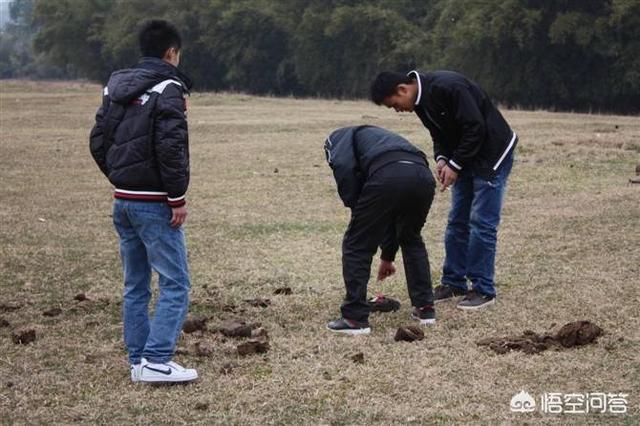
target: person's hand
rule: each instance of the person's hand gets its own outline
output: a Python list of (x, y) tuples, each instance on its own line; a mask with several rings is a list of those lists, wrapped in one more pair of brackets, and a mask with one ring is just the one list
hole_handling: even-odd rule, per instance
[(175, 228), (179, 227), (185, 222), (187, 215), (187, 210), (186, 206), (182, 206), (180, 207), (172, 208), (172, 216), (171, 220), (170, 225)]
[(457, 179), (458, 173), (446, 164), (441, 173), (441, 187), (440, 191), (442, 192), (449, 188), (449, 186), (453, 185)]
[(382, 260), (381, 261), (378, 269), (378, 273), (377, 278), (380, 281), (392, 275), (396, 272), (396, 269), (393, 262)]
[(436, 174), (438, 179), (441, 184), (442, 182), (442, 172), (447, 163), (444, 159), (441, 159), (437, 161), (436, 168)]

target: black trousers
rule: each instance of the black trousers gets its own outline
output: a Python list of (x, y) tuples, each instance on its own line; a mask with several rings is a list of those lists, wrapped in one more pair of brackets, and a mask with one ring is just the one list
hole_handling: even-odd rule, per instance
[(360, 321), (367, 321), (371, 309), (367, 301), (367, 287), (371, 272), (372, 259), (379, 245), (382, 249), (382, 259), (393, 261), (399, 246), (402, 250), (403, 259), (409, 295), (412, 305), (418, 307), (433, 304), (432, 284), (428, 256), (421, 234), (435, 193), (435, 180), (429, 169), (425, 165), (405, 162), (397, 162), (384, 166), (367, 179), (353, 212), (343, 240), (342, 252), (343, 276), (346, 287), (346, 295), (340, 310), (344, 318)]

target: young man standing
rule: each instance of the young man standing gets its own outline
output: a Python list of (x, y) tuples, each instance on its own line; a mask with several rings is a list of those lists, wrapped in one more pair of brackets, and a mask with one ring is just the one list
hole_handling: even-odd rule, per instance
[[(131, 380), (135, 382), (186, 382), (198, 378), (196, 370), (186, 369), (171, 361), (187, 310), (190, 284), (183, 224), (187, 215), (185, 196), (189, 182), (189, 158), (185, 95), (191, 86), (190, 80), (176, 68), (180, 61), (181, 38), (175, 27), (165, 21), (154, 20), (146, 23), (139, 34), (140, 49), (143, 57), (135, 67), (114, 72), (104, 90), (103, 102), (96, 115), (96, 123), (90, 134), (90, 150), (99, 167), (115, 188), (114, 196), (113, 221), (119, 236), (124, 275), (124, 296), (123, 307), (124, 339), (131, 367)], [(152, 268), (159, 274), (159, 293), (153, 318), (149, 319), (148, 307), (151, 296), (150, 285)]]
[(402, 251), (409, 295), (414, 309), (412, 317), (422, 324), (434, 324), (435, 319), (429, 262), (421, 233), (434, 196), (435, 181), (428, 168), (425, 155), (401, 136), (375, 126), (359, 126), (339, 129), (333, 132), (325, 142), (326, 157), (335, 177), (339, 195), (346, 207), (351, 208), (351, 219), (344, 236), (342, 247), (343, 276), (346, 288), (346, 295), (341, 308), (342, 317), (328, 324), (327, 328), (334, 332), (350, 334), (370, 334), (368, 319), (371, 307), (367, 300), (367, 290), (372, 259), (377, 249), (381, 248), (381, 259), (378, 274), (379, 281), (395, 273), (394, 259), (399, 247)]
[[(434, 290), (436, 302), (464, 296), (457, 306), (465, 310), (477, 310), (495, 303), (496, 292), (494, 277), (497, 230), (508, 178), (513, 164), (513, 154), (518, 138), (483, 89), (474, 82), (459, 73), (448, 71), (439, 71), (423, 74), (412, 70), (408, 75), (392, 72), (381, 72), (371, 85), (371, 98), (374, 103), (392, 108), (399, 112), (415, 112), (430, 132), (433, 142), (437, 175), (442, 191), (452, 187), (452, 206), (445, 235), (445, 245), (446, 255), (443, 268), (442, 284)], [(471, 282), (472, 288), (468, 290), (467, 279)]]

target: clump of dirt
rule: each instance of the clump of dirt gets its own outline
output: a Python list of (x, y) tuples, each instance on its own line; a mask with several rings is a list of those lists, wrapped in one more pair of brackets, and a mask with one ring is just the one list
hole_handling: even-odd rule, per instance
[(224, 375), (230, 374), (237, 366), (237, 364), (230, 362), (226, 362), (228, 363), (223, 364), (220, 369), (220, 373)]
[(50, 317), (55, 317), (61, 314), (62, 312), (63, 311), (59, 308), (52, 308), (48, 310), (46, 310), (42, 312), (43, 316)]
[(253, 299), (245, 299), (244, 301), (250, 305), (256, 307), (260, 307), (264, 308), (268, 307), (271, 303), (270, 299), (260, 298), (255, 298)]
[(576, 346), (582, 346), (596, 341), (599, 336), (603, 334), (603, 329), (588, 321), (576, 321), (578, 322), (569, 323), (563, 326), (556, 335), (555, 338), (560, 344), (566, 348), (570, 348)]
[(189, 317), (183, 324), (183, 331), (186, 333), (192, 333), (198, 331), (206, 331), (206, 323), (208, 319), (203, 317)]
[(244, 356), (259, 353), (266, 353), (270, 348), (268, 341), (261, 339), (251, 339), (237, 346), (237, 351), (239, 355)]
[(205, 342), (197, 342), (195, 345), (196, 355), (202, 357), (210, 357), (213, 353), (213, 346)]
[(365, 358), (363, 353), (361, 352), (359, 352), (354, 354), (349, 357), (354, 363), (360, 364), (364, 364), (365, 362)]
[(563, 348), (570, 348), (596, 342), (597, 338), (603, 333), (602, 329), (596, 325), (588, 321), (578, 321), (565, 324), (556, 334), (545, 333), (543, 334), (538, 334), (530, 330), (525, 330), (521, 336), (494, 337), (482, 339), (475, 343), (479, 346), (488, 346), (490, 349), (499, 354), (504, 354), (514, 350), (518, 350), (528, 354), (537, 354), (546, 350), (553, 349), (559, 350)]
[(248, 324), (243, 321), (231, 321), (223, 324), (218, 330), (225, 336), (230, 337), (250, 337), (252, 333), (252, 327)]
[(289, 287), (281, 287), (283, 288), (279, 288), (274, 291), (274, 295), (290, 295), (293, 293), (291, 288)]
[(14, 330), (11, 337), (14, 344), (28, 344), (36, 340), (36, 333), (35, 329), (22, 329), (18, 330)]
[(86, 354), (84, 357), (84, 362), (87, 364), (93, 364), (97, 363), (100, 358), (101, 357), (97, 354)]
[(81, 302), (89, 300), (85, 293), (80, 293), (76, 295), (75, 295), (73, 299), (77, 301)]
[(22, 308), (23, 306), (22, 304), (15, 302), (6, 302), (4, 303), (0, 303), (0, 312), (10, 312), (18, 310)]
[(222, 311), (227, 312), (236, 313), (238, 309), (238, 308), (236, 305), (232, 304), (224, 304), (221, 308)]
[(414, 325), (406, 325), (398, 328), (394, 338), (395, 341), (403, 341), (412, 342), (418, 340), (424, 340), (424, 333), (421, 327)]
[(398, 300), (379, 294), (372, 298), (368, 301), (371, 308), (371, 312), (394, 312), (400, 310), (401, 304)]
[(503, 354), (513, 350), (519, 350), (528, 354), (536, 354), (553, 347), (557, 347), (558, 345), (553, 336), (549, 334), (539, 335), (532, 331), (526, 329), (521, 336), (513, 336), (501, 338), (490, 338), (482, 339), (475, 343), (480, 346), (487, 346), (496, 353)]

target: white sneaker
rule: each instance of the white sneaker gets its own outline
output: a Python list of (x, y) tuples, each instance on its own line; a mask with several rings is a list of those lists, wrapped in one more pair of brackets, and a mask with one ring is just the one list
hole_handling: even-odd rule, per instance
[(173, 382), (185, 382), (192, 381), (198, 378), (197, 370), (193, 369), (187, 369), (174, 362), (158, 363), (151, 363), (142, 357), (141, 370), (139, 377), (140, 382), (152, 383)]
[(137, 363), (139, 364), (131, 364), (130, 368), (131, 370), (131, 381), (134, 382), (138, 382), (140, 381), (141, 367), (142, 367), (141, 363)]

